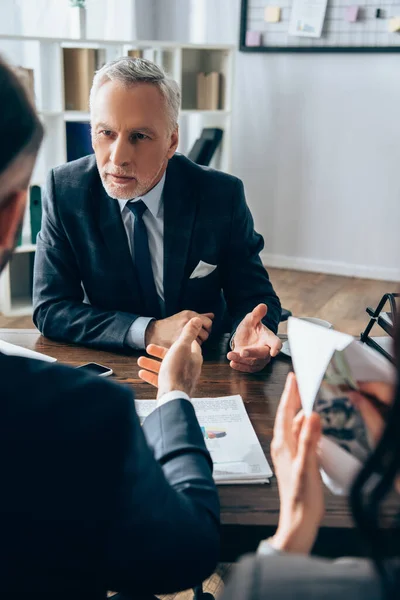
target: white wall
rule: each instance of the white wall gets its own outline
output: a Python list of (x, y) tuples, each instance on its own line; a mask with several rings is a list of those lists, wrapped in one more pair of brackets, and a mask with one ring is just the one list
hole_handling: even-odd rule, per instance
[[(265, 237), (264, 259), (271, 265), (310, 269), (341, 274), (367, 276), (400, 280), (400, 55), (323, 55), (237, 54), (233, 124), (233, 172), (244, 180), (249, 203), (258, 229)], [(156, 0), (159, 38), (183, 41), (237, 43), (240, 0)]]

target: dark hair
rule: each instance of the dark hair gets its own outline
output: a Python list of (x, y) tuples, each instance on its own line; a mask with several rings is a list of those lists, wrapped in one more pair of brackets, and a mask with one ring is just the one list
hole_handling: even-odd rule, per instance
[[(388, 494), (392, 491), (395, 479), (400, 471), (400, 436), (399, 432), (400, 416), (400, 321), (396, 329), (395, 342), (395, 351), (397, 370), (397, 379), (392, 407), (388, 415), (386, 426), (380, 441), (360, 472), (353, 484), (350, 496), (350, 504), (354, 520), (368, 545), (369, 553), (381, 578), (384, 593), (384, 597), (392, 599), (399, 597), (400, 584), (399, 571), (391, 567), (385, 556), (384, 548), (385, 540), (380, 528), (380, 506)], [(397, 528), (398, 523), (394, 523)], [(381, 476), (377, 477), (378, 472)]]
[(43, 139), (44, 132), (43, 127), (29, 98), (24, 86), (17, 76), (0, 56), (0, 129), (6, 143), (0, 145), (0, 176), (20, 153), (33, 154), (37, 152)]

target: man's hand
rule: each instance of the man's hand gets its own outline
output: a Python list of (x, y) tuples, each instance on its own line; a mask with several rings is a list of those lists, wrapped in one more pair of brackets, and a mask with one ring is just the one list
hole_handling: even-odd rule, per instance
[(281, 400), (277, 412), (271, 449), (271, 453), (277, 479), (280, 499), (280, 514), (277, 532), (269, 541), (274, 548), (290, 552), (308, 554), (313, 546), (324, 512), (324, 497), (321, 477), (319, 471), (319, 463), (317, 449), (321, 434), (320, 416), (314, 413), (307, 418), (302, 411), (298, 412), (301, 403), (296, 379), (293, 373), (289, 373)]
[(259, 304), (252, 312), (247, 314), (238, 327), (234, 337), (234, 350), (229, 352), (227, 355), (231, 367), (236, 370), (249, 373), (260, 371), (270, 362), (271, 358), (278, 354), (282, 346), (280, 339), (262, 323), (262, 319), (266, 316), (268, 308), (265, 304)]
[(158, 388), (157, 399), (166, 393), (175, 390), (185, 392), (191, 397), (200, 375), (203, 360), (200, 346), (197, 341), (204, 323), (200, 318), (196, 317), (190, 320), (183, 328), (178, 338), (169, 349), (151, 343), (147, 348), (147, 353), (161, 360), (156, 360), (146, 357), (140, 357), (137, 364), (143, 369), (139, 371), (139, 377), (148, 383)]
[(201, 327), (198, 335), (197, 340), (200, 345), (207, 340), (211, 332), (214, 313), (199, 314), (193, 311), (186, 310), (161, 320), (151, 321), (147, 328), (145, 336), (145, 342), (146, 346), (152, 344), (160, 346), (164, 348), (168, 348), (177, 340), (186, 324), (192, 319), (198, 317), (201, 321)]

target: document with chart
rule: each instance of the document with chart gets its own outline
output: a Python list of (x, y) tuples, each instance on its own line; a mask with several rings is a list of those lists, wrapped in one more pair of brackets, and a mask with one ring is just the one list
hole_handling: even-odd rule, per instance
[[(376, 441), (371, 434), (357, 405), (358, 395), (367, 396), (366, 385), (391, 385), (395, 380), (395, 373), (393, 365), (379, 353), (349, 335), (315, 325), (300, 319), (290, 318), (288, 325), (288, 337), (303, 410), (306, 415), (310, 415), (313, 410), (321, 417), (322, 436), (320, 446), (320, 461), (323, 480), (333, 493), (344, 495), (348, 493), (356, 475), (376, 445)], [(369, 400), (376, 406), (376, 399), (372, 396)]]
[[(242, 399), (240, 395), (215, 398), (205, 398), (191, 399), (208, 449), (211, 455), (214, 466), (214, 478), (217, 484), (236, 484), (267, 483), (272, 475), (271, 470), (247, 413)], [(135, 400), (136, 411), (142, 423), (147, 416), (155, 409), (157, 404), (155, 400)]]
[(288, 33), (292, 36), (307, 37), (316, 38), (321, 37), (327, 6), (327, 0), (293, 0), (291, 16)]

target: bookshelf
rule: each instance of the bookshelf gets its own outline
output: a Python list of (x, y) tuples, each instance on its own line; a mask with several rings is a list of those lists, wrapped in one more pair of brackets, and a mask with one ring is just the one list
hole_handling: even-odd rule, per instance
[[(94, 69), (100, 68), (104, 63), (122, 56), (140, 56), (152, 60), (164, 68), (170, 76), (178, 82), (182, 91), (182, 108), (180, 116), (180, 143), (177, 151), (187, 155), (204, 127), (218, 127), (224, 130), (223, 141), (210, 165), (228, 173), (231, 169), (231, 130), (234, 46), (218, 45), (177, 44), (173, 42), (117, 40), (77, 40), (56, 38), (0, 35), (0, 53), (14, 65), (33, 70), (35, 103), (46, 130), (46, 136), (32, 178), (32, 185), (43, 187), (48, 172), (53, 168), (67, 161), (67, 132), (74, 131), (74, 124), (88, 124), (90, 120), (87, 95)], [(21, 243), (9, 265), (0, 277), (0, 312), (8, 316), (29, 315), (32, 311), (32, 279), (35, 245), (31, 238), (29, 207), (27, 207)], [(198, 73), (219, 73), (220, 91), (218, 107), (198, 110), (197, 85)], [(80, 94), (75, 93), (78, 81), (81, 86)]]

